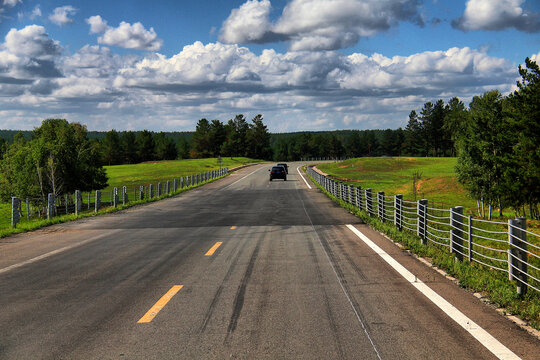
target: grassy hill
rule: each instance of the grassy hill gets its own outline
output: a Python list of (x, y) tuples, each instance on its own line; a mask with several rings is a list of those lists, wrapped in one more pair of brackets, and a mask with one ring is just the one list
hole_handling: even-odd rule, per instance
[[(406, 200), (415, 200), (426, 198), (430, 200), (430, 206), (442, 205), (446, 207), (461, 205), (470, 210), (476, 208), (476, 201), (467, 196), (467, 191), (457, 182), (454, 169), (456, 164), (457, 158), (428, 158), (406, 157), (371, 157), (350, 159), (342, 162), (321, 164), (316, 166), (322, 171), (337, 178), (359, 185), (365, 188), (370, 188), (374, 191), (385, 191), (386, 195), (403, 194)], [(416, 187), (417, 195), (415, 199), (413, 193), (413, 175), (417, 171), (421, 175)]]

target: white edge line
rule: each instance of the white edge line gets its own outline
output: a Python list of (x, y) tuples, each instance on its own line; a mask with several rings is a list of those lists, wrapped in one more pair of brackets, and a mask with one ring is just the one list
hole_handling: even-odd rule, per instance
[(38, 256), (7, 267), (0, 269), (0, 274), (2, 274), (23, 266), (30, 264), (49, 257), (63, 252), (71, 249), (85, 244), (89, 242), (94, 241), (98, 239), (119, 231), (120, 230), (118, 230), (104, 234), (97, 235), (93, 237), (75, 244), (71, 245), (55, 250), (49, 252)]
[(299, 167), (297, 167), (297, 171), (298, 173), (304, 181), (310, 190), (311, 188), (312, 190), (312, 188), (306, 180), (302, 175), (299, 169)]
[(519, 357), (486, 331), (443, 298), (404, 267), (355, 227), (351, 225), (346, 225), (349, 229), (393, 268), (417, 289), (476, 339), (499, 359), (520, 359)]

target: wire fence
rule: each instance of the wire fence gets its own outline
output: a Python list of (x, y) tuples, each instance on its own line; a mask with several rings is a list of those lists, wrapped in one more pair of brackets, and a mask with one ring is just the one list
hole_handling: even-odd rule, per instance
[(0, 230), (17, 227), (18, 225), (51, 219), (58, 216), (73, 214), (75, 215), (92, 212), (96, 213), (105, 208), (116, 207), (139, 201), (162, 197), (175, 194), (188, 188), (200, 185), (217, 178), (225, 176), (228, 172), (228, 167), (197, 174), (190, 175), (154, 184), (148, 184), (117, 187), (104, 191), (99, 190), (87, 192), (81, 192), (77, 190), (73, 193), (59, 195), (49, 194), (45, 197), (34, 198), (30, 197), (23, 199), (12, 197), (10, 204), (0, 204)]
[(465, 215), (461, 206), (448, 208), (430, 207), (427, 199), (415, 201), (404, 200), (402, 195), (386, 196), (384, 191), (374, 192), (371, 188), (367, 189), (337, 181), (314, 170), (312, 166), (308, 166), (307, 172), (318, 184), (335, 197), (355, 206), (360, 210), (366, 211), (369, 215), (378, 217), (381, 221), (393, 223), (398, 229), (414, 233), (420, 237), (422, 243), (438, 247), (454, 254), (458, 260), (478, 263), (493, 270), (507, 273), (511, 281), (515, 281), (518, 293), (522, 294), (529, 288), (540, 292), (540, 235), (526, 229), (526, 218), (511, 219), (506, 222), (484, 220)]

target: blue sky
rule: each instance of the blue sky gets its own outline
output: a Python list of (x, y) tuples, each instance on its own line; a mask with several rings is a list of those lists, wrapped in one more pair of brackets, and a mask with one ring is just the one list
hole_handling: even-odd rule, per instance
[(394, 128), (406, 126), (408, 112), (420, 109), (424, 102), (456, 96), (468, 104), (473, 96), (495, 88), (506, 94), (512, 90), (518, 77), (517, 68), (527, 57), (540, 58), (540, 2), (529, 0), (478, 0), (456, 1), (430, 0), (257, 0), (240, 1), (208, 0), (195, 1), (56, 1), (0, 0), (0, 129), (33, 129), (45, 118), (60, 117), (85, 124), (91, 130), (123, 129), (166, 131), (193, 130), (201, 117), (226, 121), (241, 112), (250, 118), (261, 112), (272, 132), (311, 130)]

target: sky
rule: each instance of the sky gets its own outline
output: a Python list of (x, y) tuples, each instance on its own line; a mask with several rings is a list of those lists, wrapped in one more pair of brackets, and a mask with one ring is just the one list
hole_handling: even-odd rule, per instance
[(458, 97), (467, 105), (475, 96), (496, 88), (505, 95), (514, 90), (519, 79), (518, 67), (529, 57), (540, 62), (540, 0), (201, 0), (195, 1), (91, 0), (40, 1), (22, 0), (0, 0), (0, 129), (32, 130), (46, 118), (63, 118), (86, 125), (89, 130), (111, 130), (193, 131), (198, 120), (202, 118), (226, 121), (241, 113), (249, 120), (260, 113), (271, 132), (315, 131), (345, 129), (381, 129), (405, 127), (411, 110), (420, 110), (425, 102)]

